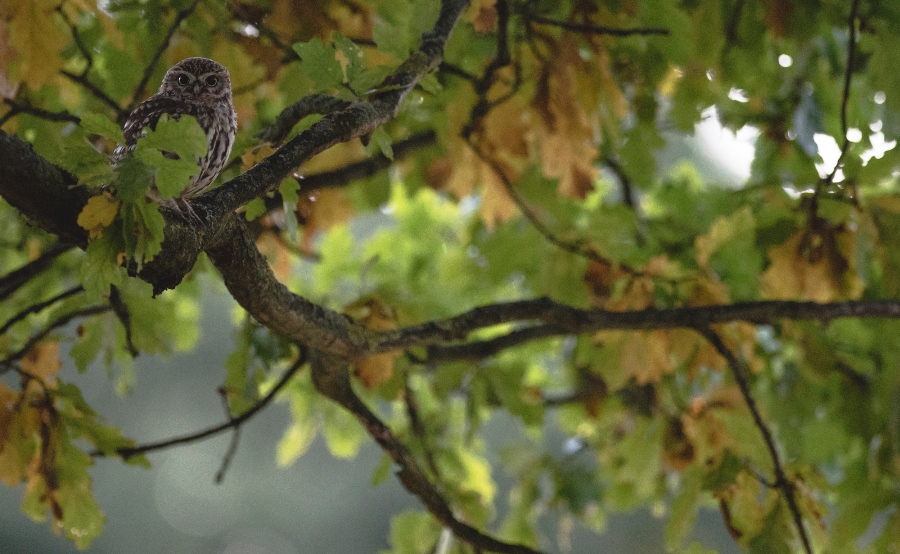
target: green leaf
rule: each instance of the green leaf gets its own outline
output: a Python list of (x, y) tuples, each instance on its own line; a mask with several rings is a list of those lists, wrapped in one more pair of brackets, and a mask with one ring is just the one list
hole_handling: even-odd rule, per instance
[(143, 264), (152, 260), (162, 249), (162, 244), (164, 237), (165, 220), (160, 213), (157, 204), (153, 202), (138, 201), (134, 203), (126, 203), (121, 206), (121, 213), (124, 239), (129, 257), (136, 261), (139, 269)]
[(96, 186), (110, 183), (114, 176), (114, 171), (111, 165), (109, 157), (92, 147), (79, 133), (67, 138), (63, 141), (63, 149), (59, 158), (53, 160), (66, 170), (78, 177), (79, 183), (91, 186)]
[(334, 30), (331, 36), (335, 49), (343, 55), (346, 61), (344, 69), (345, 75), (345, 80), (353, 91), (364, 92), (365, 89), (359, 89), (359, 80), (365, 68), (364, 55), (362, 49), (341, 33)]
[(252, 221), (263, 215), (267, 212), (265, 201), (263, 198), (255, 198), (244, 205), (244, 216), (247, 221)]
[(204, 157), (207, 151), (207, 139), (206, 134), (193, 116), (182, 115), (178, 119), (163, 117), (159, 120), (154, 130), (148, 130), (147, 135), (139, 139), (136, 150), (152, 149), (162, 152), (174, 153), (182, 160), (192, 162), (196, 159)]
[(296, 209), (299, 198), (300, 183), (295, 179), (291, 178), (283, 180), (279, 188), (283, 201), (284, 219), (285, 226), (292, 241), (296, 241), (299, 224), (296, 215)]
[(370, 147), (374, 144), (386, 158), (393, 160), (394, 158), (392, 147), (392, 140), (384, 127), (378, 127), (370, 136)]
[(441, 527), (429, 514), (407, 511), (392, 518), (390, 536), (392, 548), (392, 554), (426, 554), (431, 553), (439, 535)]
[(126, 272), (119, 264), (119, 255), (124, 253), (124, 248), (120, 249), (120, 244), (112, 239), (114, 235), (111, 227), (109, 232), (105, 232), (103, 237), (90, 242), (85, 251), (85, 260), (80, 269), (81, 282), (89, 298), (99, 299), (107, 293), (110, 285), (121, 285), (126, 277)]
[(125, 203), (135, 203), (144, 201), (148, 190), (153, 182), (154, 170), (140, 159), (134, 156), (126, 156), (119, 164), (117, 170), (117, 177), (115, 183), (116, 196)]
[(95, 134), (114, 141), (119, 144), (125, 144), (124, 136), (120, 127), (104, 115), (97, 113), (87, 113), (82, 115), (80, 124), (85, 131), (91, 134)]
[(340, 64), (335, 56), (336, 52), (333, 47), (325, 44), (317, 38), (313, 39), (305, 43), (294, 43), (293, 48), (300, 58), (302, 72), (313, 81), (319, 91), (339, 88), (344, 83), (344, 75)]

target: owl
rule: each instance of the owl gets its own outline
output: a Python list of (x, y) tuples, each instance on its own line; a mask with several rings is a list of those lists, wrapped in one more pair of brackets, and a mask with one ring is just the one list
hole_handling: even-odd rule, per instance
[[(132, 111), (123, 128), (125, 144), (117, 146), (113, 153), (113, 163), (116, 164), (136, 147), (137, 140), (155, 128), (160, 118), (164, 113), (175, 119), (182, 115), (191, 115), (197, 120), (207, 137), (207, 154), (196, 161), (201, 171), (192, 177), (189, 186), (183, 190), (181, 196), (182, 203), (192, 216), (194, 214), (186, 200), (199, 194), (213, 182), (228, 160), (234, 141), (237, 128), (236, 114), (232, 102), (231, 82), (228, 69), (209, 58), (192, 57), (181, 61), (167, 71), (158, 92), (145, 100)], [(152, 189), (150, 196), (158, 200), (158, 194)], [(178, 209), (177, 204), (170, 206)]]

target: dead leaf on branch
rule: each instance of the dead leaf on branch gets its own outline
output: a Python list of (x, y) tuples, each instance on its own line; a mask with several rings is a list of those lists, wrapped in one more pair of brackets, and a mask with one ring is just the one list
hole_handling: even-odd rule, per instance
[[(395, 311), (376, 297), (366, 296), (346, 306), (343, 311), (357, 322), (371, 329), (380, 331), (397, 329), (397, 317)], [(402, 354), (399, 350), (363, 357), (354, 362), (356, 376), (365, 387), (373, 388), (393, 377), (395, 360)]]
[(59, 342), (42, 342), (35, 345), (25, 354), (21, 360), (21, 366), (23, 371), (30, 376), (34, 376), (43, 380), (45, 384), (52, 385), (55, 379), (50, 379), (62, 368), (62, 363), (59, 358)]
[(496, 28), (498, 17), (496, 6), (497, 0), (478, 0), (470, 4), (464, 16), (464, 20), (472, 24), (476, 32), (481, 33), (490, 33)]
[(819, 302), (859, 298), (864, 288), (864, 284), (856, 272), (856, 232), (842, 226), (812, 230), (800, 229), (784, 243), (769, 249), (768, 253), (771, 263), (762, 276), (763, 293), (766, 298), (775, 299), (809, 300)]

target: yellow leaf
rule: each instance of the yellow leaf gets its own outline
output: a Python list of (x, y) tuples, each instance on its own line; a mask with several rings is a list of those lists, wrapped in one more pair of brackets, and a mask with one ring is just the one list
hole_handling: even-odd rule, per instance
[(101, 237), (103, 233), (103, 229), (112, 223), (119, 209), (120, 202), (114, 199), (108, 192), (104, 191), (102, 194), (91, 197), (80, 213), (77, 219), (77, 224), (81, 227), (89, 231), (89, 239), (95, 239)]
[(21, 395), (16, 393), (4, 384), (0, 382), (0, 482), (12, 487), (23, 481), (30, 456), (27, 440), (28, 433), (23, 429), (23, 425), (21, 408), (25, 405), (22, 400)]
[(699, 236), (695, 239), (695, 255), (698, 265), (703, 268), (707, 268), (710, 259), (717, 251), (737, 234), (753, 226), (753, 216), (749, 205), (728, 216), (720, 216), (715, 220), (706, 234)]
[(827, 302), (839, 299), (858, 298), (864, 287), (856, 272), (856, 232), (843, 227), (815, 230), (801, 229), (781, 245), (770, 248), (768, 253), (771, 263), (762, 276), (763, 291), (766, 298), (783, 299), (797, 299)]
[(241, 155), (241, 159), (243, 170), (245, 171), (256, 165), (258, 163), (275, 152), (276, 148), (268, 142), (254, 148), (249, 148)]
[[(488, 229), (493, 229), (499, 224), (512, 218), (517, 212), (518, 208), (511, 198), (502, 180), (492, 168), (479, 160), (482, 175), (481, 182), (483, 186), (481, 208), (482, 219)], [(512, 171), (508, 169), (507, 174), (509, 179), (513, 182), (518, 179), (510, 175)]]
[(51, 81), (63, 66), (63, 60), (59, 53), (68, 43), (68, 30), (63, 26), (59, 15), (54, 12), (59, 2), (53, 0), (9, 0), (7, 9), (11, 17), (8, 24), (9, 35), (11, 43), (19, 55), (17, 62), (11, 66), (13, 79), (22, 80), (35, 90)]
[(46, 383), (51, 384), (50, 378), (54, 375), (61, 369), (62, 365), (58, 355), (59, 351), (59, 342), (42, 342), (33, 346), (24, 356), (21, 361), (22, 370), (28, 374), (42, 379)]
[(355, 372), (361, 383), (367, 388), (373, 388), (390, 379), (393, 375), (395, 361), (400, 354), (399, 352), (389, 352), (365, 357), (360, 359), (355, 362)]
[[(532, 101), (532, 107), (539, 117), (537, 128), (537, 142), (543, 171), (546, 176), (560, 179), (558, 189), (561, 194), (577, 198), (583, 198), (592, 191), (597, 169), (592, 163), (598, 156), (594, 126), (582, 100), (578, 95), (580, 68), (592, 75), (599, 69), (603, 73), (603, 62), (597, 68), (585, 68), (574, 38), (568, 36), (558, 42), (553, 63), (545, 65), (539, 78), (536, 91)], [(606, 58), (598, 56), (598, 61), (602, 62)]]

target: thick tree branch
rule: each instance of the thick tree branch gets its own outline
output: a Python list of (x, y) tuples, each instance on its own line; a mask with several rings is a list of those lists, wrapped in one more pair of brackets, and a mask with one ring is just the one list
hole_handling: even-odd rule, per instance
[(316, 114), (325, 115), (342, 110), (350, 106), (352, 102), (324, 94), (309, 94), (285, 109), (281, 112), (273, 123), (256, 134), (257, 139), (275, 144), (280, 144), (298, 122), (310, 115)]
[(755, 425), (762, 435), (772, 462), (775, 475), (774, 486), (781, 490), (791, 513), (806, 554), (814, 554), (811, 544), (795, 494), (794, 483), (788, 478), (774, 438), (765, 421), (751, 391), (749, 381), (745, 367), (735, 355), (725, 344), (719, 335), (709, 327), (699, 327), (695, 329), (708, 340), (720, 355), (724, 357), (745, 401), (753, 419)]
[(37, 155), (30, 144), (0, 130), (0, 195), (10, 204), (44, 230), (58, 236), (63, 243), (73, 244), (83, 247), (87, 245), (87, 232), (76, 224), (78, 214), (91, 195), (85, 187), (78, 187), (75, 177)]
[(4, 300), (10, 296), (17, 290), (31, 279), (49, 268), (58, 257), (72, 248), (72, 246), (56, 242), (32, 261), (0, 278), (0, 301)]

